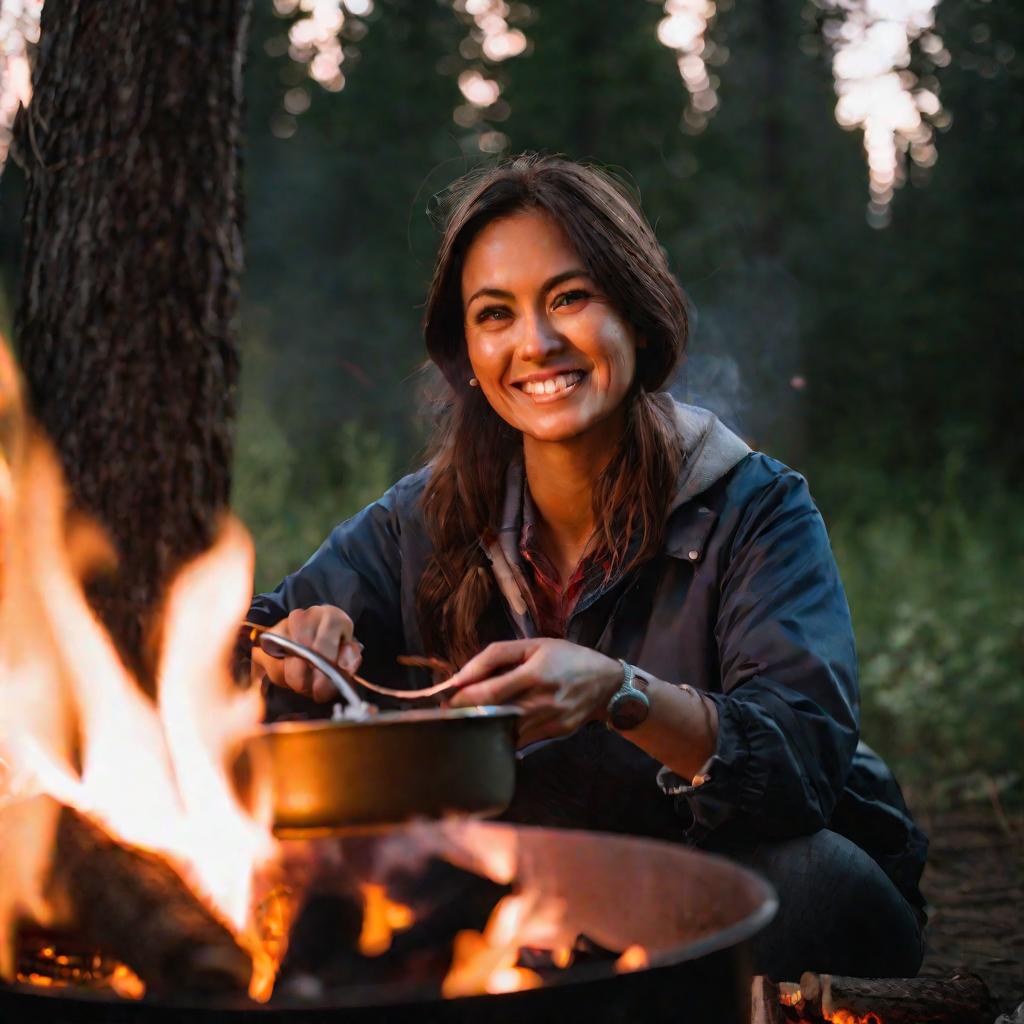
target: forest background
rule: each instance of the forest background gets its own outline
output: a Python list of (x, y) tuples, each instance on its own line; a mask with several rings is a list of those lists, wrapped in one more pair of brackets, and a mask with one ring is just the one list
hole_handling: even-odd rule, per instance
[[(423, 408), (419, 318), (437, 236), (426, 207), (451, 180), (494, 154), (532, 150), (557, 152), (612, 168), (635, 190), (693, 304), (690, 358), (671, 388), (679, 398), (708, 406), (751, 442), (806, 474), (828, 524), (853, 611), (861, 662), (865, 738), (889, 759), (919, 801), (996, 788), (1020, 800), (1019, 752), (1024, 742), (1024, 429), (1020, 409), (1024, 340), (1020, 235), (1024, 219), (1024, 8), (1010, 0), (890, 0), (888, 8), (916, 12), (908, 61), (894, 70), (926, 116), (896, 168), (906, 187), (893, 188), (876, 143), (870, 194), (861, 124), (837, 125), (836, 77), (845, 24), (886, 3), (742, 0), (738, 3), (558, 0), (498, 4), (505, 27), (481, 24), (489, 3), (470, 0), (346, 0), (339, 30), (317, 34), (317, 3), (255, 0), (246, 77), (247, 258), (240, 325), (243, 368), (233, 502), (258, 544), (257, 587), (266, 588), (303, 562), (333, 526), (419, 464), (429, 423)], [(21, 178), (12, 164), (0, 184), (0, 326), (8, 336), (18, 285)], [(709, 15), (698, 40), (664, 24), (672, 6)]]

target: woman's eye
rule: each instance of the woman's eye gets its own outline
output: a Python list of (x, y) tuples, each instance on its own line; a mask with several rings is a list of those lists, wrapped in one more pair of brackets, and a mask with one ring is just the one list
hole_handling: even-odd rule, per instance
[(554, 308), (564, 307), (586, 299), (590, 297), (590, 293), (582, 289), (576, 289), (559, 294), (555, 299), (553, 304)]
[(492, 322), (503, 320), (509, 315), (507, 310), (502, 307), (487, 307), (477, 313), (475, 318), (477, 323)]

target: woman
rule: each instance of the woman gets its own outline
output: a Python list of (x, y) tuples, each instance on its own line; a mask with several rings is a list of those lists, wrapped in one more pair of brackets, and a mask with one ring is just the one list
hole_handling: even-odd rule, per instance
[[(305, 566), (255, 603), (251, 615), (355, 669), (365, 653), (366, 675), (395, 684), (395, 652), (436, 655), (460, 665), (453, 705), (512, 703), (523, 708), (520, 770), (510, 820), (647, 834), (720, 850), (762, 871), (780, 893), (781, 912), (756, 947), (757, 970), (790, 979), (807, 969), (859, 975), (913, 975), (921, 960), (919, 877), (926, 847), (883, 763), (859, 742), (855, 654), (848, 611), (822, 521), (799, 474), (748, 447), (708, 412), (678, 405), (659, 390), (683, 355), (687, 336), (686, 301), (644, 216), (610, 177), (557, 158), (525, 156), (465, 179), (449, 190), (448, 217), (425, 313), (426, 348), (451, 387), (429, 463), (336, 530)], [(331, 684), (295, 658), (278, 662), (255, 653), (269, 681), (271, 714), (332, 699)]]

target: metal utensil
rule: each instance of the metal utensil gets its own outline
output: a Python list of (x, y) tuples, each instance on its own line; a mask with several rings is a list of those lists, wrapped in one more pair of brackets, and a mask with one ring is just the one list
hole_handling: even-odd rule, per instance
[[(302, 658), (325, 674), (338, 689), (343, 699), (351, 705), (362, 703), (347, 684), (354, 684), (374, 693), (404, 700), (428, 699), (459, 687), (449, 679), (428, 687), (408, 690), (388, 687), (373, 683), (331, 662), (310, 648), (247, 620), (242, 625), (257, 634), (254, 638), (262, 650), (273, 657), (283, 657), (289, 654)], [(430, 659), (399, 657), (399, 663), (420, 667), (443, 664)], [(356, 717), (346, 713), (345, 718)]]
[(351, 687), (349, 678), (360, 683), (363, 682), (322, 656), (315, 651), (291, 639), (269, 631), (262, 631), (256, 639), (260, 649), (272, 657), (280, 659), (290, 655), (300, 658), (323, 673), (335, 687), (342, 702), (342, 713), (336, 717), (348, 720), (362, 720), (375, 713), (376, 708), (362, 700)]

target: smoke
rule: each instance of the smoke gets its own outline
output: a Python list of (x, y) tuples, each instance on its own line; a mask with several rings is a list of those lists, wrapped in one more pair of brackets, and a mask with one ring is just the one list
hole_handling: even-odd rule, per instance
[(794, 460), (803, 450), (803, 398), (807, 382), (803, 361), (799, 284), (776, 260), (750, 261), (691, 290), (691, 337), (688, 360), (667, 388), (676, 399), (709, 409), (752, 445)]

